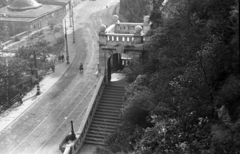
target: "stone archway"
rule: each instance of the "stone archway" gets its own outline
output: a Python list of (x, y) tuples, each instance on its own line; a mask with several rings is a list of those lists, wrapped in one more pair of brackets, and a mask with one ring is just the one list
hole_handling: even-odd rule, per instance
[[(132, 58), (137, 57), (141, 54), (141, 52), (127, 51), (125, 51), (124, 46), (120, 47), (101, 47), (100, 45), (99, 54), (99, 73), (104, 74), (105, 74), (106, 80), (108, 83), (111, 79), (111, 74), (118, 71), (123, 69), (125, 67), (123, 66), (130, 63), (126, 61), (130, 61)], [(127, 58), (123, 59), (122, 58), (123, 53), (126, 57), (127, 55)]]
[(106, 25), (102, 24), (99, 28), (99, 34), (98, 32), (99, 39), (98, 44), (99, 42), (99, 62), (98, 73), (99, 73), (105, 76), (106, 80), (104, 80), (108, 83), (109, 82), (111, 77), (110, 75), (112, 71), (117, 71), (122, 68), (122, 59), (121, 54), (125, 53), (126, 54), (130, 57), (129, 59), (136, 57), (142, 58), (142, 53), (145, 51), (143, 45), (144, 42), (147, 41), (145, 35), (149, 29), (150, 28), (149, 19), (148, 15), (144, 17), (144, 22), (142, 23), (121, 23), (118, 16), (114, 14), (113, 19), (113, 24), (107, 27)]

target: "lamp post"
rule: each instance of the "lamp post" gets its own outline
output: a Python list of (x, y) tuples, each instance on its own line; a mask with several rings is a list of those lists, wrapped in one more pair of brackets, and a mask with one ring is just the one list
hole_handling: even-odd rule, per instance
[(73, 34), (73, 43), (75, 43), (75, 36), (74, 23), (74, 17), (73, 8), (73, 4), (72, 6), (72, 20)]
[(69, 58), (68, 47), (67, 34), (66, 20), (64, 20), (65, 22), (65, 34), (66, 48), (66, 59), (68, 65), (69, 63)]
[(76, 135), (73, 128), (73, 121), (71, 121), (71, 139), (72, 141), (76, 139)]

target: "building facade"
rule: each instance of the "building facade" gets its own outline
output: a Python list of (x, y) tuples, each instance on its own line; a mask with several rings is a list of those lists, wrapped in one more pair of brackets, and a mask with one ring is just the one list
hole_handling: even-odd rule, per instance
[(49, 25), (52, 23), (55, 24), (61, 22), (64, 17), (65, 17), (66, 13), (66, 9), (69, 2), (68, 0), (48, 0), (50, 1), (42, 0), (14, 0), (10, 2), (7, 6), (0, 9), (0, 23), (4, 23), (6, 30), (7, 30), (11, 33), (10, 36), (13, 35), (26, 31), (30, 30), (33, 31)]

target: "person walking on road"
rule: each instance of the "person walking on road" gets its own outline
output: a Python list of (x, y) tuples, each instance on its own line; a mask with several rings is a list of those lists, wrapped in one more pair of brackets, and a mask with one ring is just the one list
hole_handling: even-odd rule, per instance
[(83, 64), (81, 63), (79, 68), (80, 72), (83, 72)]

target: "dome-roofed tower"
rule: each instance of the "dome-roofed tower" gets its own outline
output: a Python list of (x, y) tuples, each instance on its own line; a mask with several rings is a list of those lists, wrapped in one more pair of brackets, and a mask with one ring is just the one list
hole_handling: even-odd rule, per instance
[(24, 10), (37, 8), (43, 5), (39, 3), (35, 0), (13, 0), (9, 6), (8, 4), (8, 9), (16, 11), (20, 11)]

